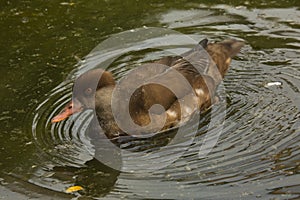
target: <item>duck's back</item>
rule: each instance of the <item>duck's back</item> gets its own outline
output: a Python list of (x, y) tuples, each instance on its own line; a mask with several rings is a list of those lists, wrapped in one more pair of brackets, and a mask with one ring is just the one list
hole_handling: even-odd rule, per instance
[[(168, 56), (156, 61), (151, 64), (153, 68), (157, 68), (159, 73), (158, 73), (153, 76), (145, 76), (145, 84), (137, 89), (131, 97), (130, 102), (130, 113), (136, 123), (142, 126), (150, 122), (149, 111), (152, 106), (158, 104), (162, 106), (167, 113), (176, 113), (176, 117), (169, 120), (180, 121), (181, 115), (181, 106), (188, 108), (190, 105), (183, 105), (178, 103), (178, 100), (183, 99), (192, 93), (196, 94), (195, 100), (198, 105), (198, 108), (205, 109), (215, 102), (215, 90), (222, 80), (229, 67), (230, 62), (232, 57), (235, 56), (243, 45), (243, 42), (232, 40), (228, 40), (221, 42), (208, 44), (206, 39), (203, 40), (192, 49), (179, 56)], [(161, 109), (156, 112), (154, 109), (153, 113), (158, 115), (162, 114)], [(142, 73), (148, 74), (146, 71)], [(164, 68), (159, 65), (165, 66)], [(195, 109), (189, 109), (193, 111)]]
[(229, 68), (230, 63), (232, 58), (239, 52), (241, 48), (244, 44), (244, 42), (232, 39), (221, 42), (215, 43), (208, 43), (207, 38), (199, 42), (194, 48), (184, 53), (179, 56), (168, 56), (154, 62), (161, 64), (171, 67), (177, 70), (181, 73), (189, 80), (189, 76), (195, 76), (196, 74), (207, 75), (211, 77), (215, 82), (216, 85), (219, 85)]

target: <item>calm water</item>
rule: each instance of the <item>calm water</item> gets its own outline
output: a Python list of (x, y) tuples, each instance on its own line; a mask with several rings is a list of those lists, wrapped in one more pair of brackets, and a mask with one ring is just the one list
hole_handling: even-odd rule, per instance
[[(208, 1), (198, 2), (134, 1), (125, 3), (116, 1), (77, 1), (73, 3), (58, 1), (44, 2), (16, 1), (1, 1), (0, 6), (1, 61), (0, 108), (0, 170), (0, 197), (4, 199), (94, 199), (245, 199), (294, 199), (300, 196), (300, 148), (299, 144), (300, 136), (300, 13), (298, 1), (260, 1), (240, 3), (235, 1), (217, 1), (213, 4)], [(123, 148), (134, 150), (136, 154), (149, 153), (140, 160), (131, 155), (123, 155), (128, 167), (137, 166), (145, 166), (149, 163), (159, 164), (167, 162), (184, 149), (183, 155), (166, 167), (153, 171), (141, 170), (130, 173), (117, 171), (107, 167), (92, 157), (99, 151), (92, 132), (88, 127), (91, 116), (89, 112), (75, 117), (76, 123), (71, 120), (52, 125), (49, 121), (64, 105), (71, 97), (72, 84), (77, 76), (93, 67), (92, 60), (101, 66), (108, 65), (110, 57), (99, 56), (122, 52), (114, 42), (106, 48), (94, 48), (100, 43), (117, 33), (142, 27), (161, 27), (173, 29), (197, 40), (207, 38), (212, 41), (233, 38), (244, 40), (246, 44), (239, 55), (234, 59), (223, 84), (226, 93), (219, 91), (222, 101), (226, 106), (225, 122), (209, 126), (211, 117), (215, 112), (208, 112), (201, 117), (199, 129), (191, 144), (184, 140), (162, 150), (159, 157), (155, 153), (155, 149), (166, 145), (166, 137), (172, 135), (172, 131), (150, 140), (120, 141)], [(111, 64), (108, 68), (117, 78), (121, 78), (138, 63), (146, 62), (190, 46), (190, 41), (177, 39), (175, 34), (171, 37), (155, 37), (151, 40), (142, 40), (143, 36), (130, 43), (130, 48)], [(199, 149), (209, 129), (213, 134), (222, 131), (216, 145), (206, 157), (199, 158)], [(74, 194), (66, 194), (65, 190), (72, 185), (81, 185), (85, 190)], [(222, 117), (223, 110), (220, 105), (215, 105), (216, 117)], [(95, 53), (88, 59), (79, 61), (89, 54), (93, 48)], [(164, 46), (165, 50), (159, 49), (167, 39), (172, 45)], [(190, 126), (186, 130), (186, 135), (193, 135)]]

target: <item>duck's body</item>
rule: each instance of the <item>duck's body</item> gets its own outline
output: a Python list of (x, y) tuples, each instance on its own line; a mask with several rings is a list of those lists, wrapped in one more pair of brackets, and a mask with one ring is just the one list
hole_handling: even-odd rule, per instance
[[(178, 125), (189, 118), (196, 110), (202, 110), (208, 108), (216, 100), (215, 93), (216, 89), (222, 80), (228, 69), (232, 57), (235, 56), (243, 45), (243, 42), (232, 40), (228, 40), (218, 43), (211, 43), (207, 44), (207, 40), (202, 40), (196, 47), (180, 56), (169, 56), (153, 62), (150, 67), (146, 67), (142, 74), (135, 74), (135, 76), (141, 76), (140, 78), (144, 83), (135, 88), (134, 87), (135, 80), (120, 82), (121, 88), (115, 82), (111, 73), (100, 69), (90, 71), (80, 76), (74, 85), (75, 97), (61, 113), (53, 118), (52, 122), (59, 122), (75, 112), (82, 110), (82, 108), (95, 108), (96, 114), (100, 125), (110, 139), (123, 134), (127, 134), (148, 133), (166, 129), (170, 127)], [(122, 95), (127, 95), (126, 91), (133, 87), (134, 91), (127, 103), (122, 104), (123, 100)], [(120, 95), (113, 95), (116, 89), (121, 90)], [(131, 119), (124, 117), (128, 110)], [(97, 80), (96, 86), (91, 86), (91, 82)], [(116, 117), (115, 110), (119, 111)]]

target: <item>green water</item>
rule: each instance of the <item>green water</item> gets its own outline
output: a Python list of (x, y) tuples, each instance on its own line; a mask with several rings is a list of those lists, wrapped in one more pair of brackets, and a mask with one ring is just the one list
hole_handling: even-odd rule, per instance
[[(9, 199), (25, 199), (29, 197), (41, 199), (62, 198), (70, 199), (73, 195), (68, 195), (63, 192), (69, 184), (64, 185), (64, 178), (57, 178), (62, 181), (53, 188), (41, 181), (37, 184), (33, 181), (29, 181), (36, 172), (37, 166), (46, 160), (36, 145), (32, 135), (32, 124), (36, 109), (44, 98), (58, 85), (65, 80), (68, 75), (75, 67), (76, 63), (86, 55), (101, 42), (113, 34), (132, 29), (143, 27), (159, 27), (170, 28), (185, 34), (204, 36), (212, 40), (233, 37), (245, 40), (247, 45), (240, 58), (236, 60), (232, 70), (228, 76), (228, 80), (236, 81), (235, 76), (242, 79), (245, 73), (253, 74), (252, 78), (248, 76), (245, 84), (251, 89), (263, 91), (254, 82), (262, 79), (255, 79), (257, 69), (269, 81), (276, 81), (276, 74), (294, 74), (282, 78), (286, 83), (282, 90), (273, 90), (273, 98), (280, 94), (286, 94), (289, 100), (278, 103), (279, 110), (273, 114), (278, 117), (274, 130), (280, 129), (280, 125), (294, 133), (299, 133), (299, 99), (300, 81), (299, 72), (300, 68), (299, 61), (300, 19), (299, 1), (197, 1), (129, 1), (101, 0), (68, 2), (53, 0), (55, 1), (0, 1), (0, 8), (0, 103), (0, 198)], [(285, 199), (299, 196), (300, 181), (299, 170), (299, 161), (300, 151), (296, 144), (300, 137), (295, 137), (293, 145), (289, 146), (291, 140), (286, 141), (282, 138), (284, 146), (276, 152), (279, 157), (286, 153), (292, 156), (286, 158), (286, 163), (275, 167), (281, 168), (272, 175), (266, 187), (262, 189), (247, 187), (232, 194), (234, 199), (238, 196), (247, 199), (260, 198), (264, 199), (275, 198)], [(166, 189), (164, 196), (158, 188), (157, 195), (144, 193), (136, 191), (148, 190), (146, 177), (143, 185), (128, 183), (135, 189), (121, 188), (133, 177), (127, 178), (127, 174), (120, 174), (109, 170), (107, 183), (104, 178), (101, 184), (85, 193), (89, 198), (98, 197), (117, 198), (128, 195), (128, 198), (168, 198), (169, 193)], [(80, 169), (74, 174), (87, 175), (84, 186), (92, 185), (93, 179), (89, 177), (96, 171), (103, 169), (93, 162), (88, 168)], [(187, 193), (191, 193), (191, 199), (196, 196), (197, 190), (182, 191), (173, 189), (169, 192), (179, 194), (169, 196), (170, 199), (183, 194), (188, 198)], [(285, 184), (271, 186), (275, 176), (290, 176)], [(289, 118), (283, 114), (286, 107), (284, 103), (289, 103), (295, 116)], [(235, 89), (228, 83), (229, 98), (240, 97), (235, 93)], [(231, 187), (223, 183), (227, 191), (226, 198), (230, 199)], [(211, 193), (219, 188), (216, 180), (215, 187), (209, 186)], [(273, 168), (262, 161), (258, 165), (267, 168)], [(248, 68), (243, 73), (240, 61)], [(157, 191), (152, 183), (150, 191)], [(72, 169), (67, 168), (63, 171), (72, 173)], [(120, 186), (115, 186), (119, 175)], [(268, 130), (262, 126), (258, 131)], [(281, 170), (287, 173), (277, 175)], [(169, 187), (175, 187), (176, 183), (172, 183)], [(222, 180), (222, 173), (217, 174)], [(177, 180), (177, 185), (184, 181)], [(249, 146), (253, 142), (248, 140)], [(248, 110), (244, 107), (246, 115)], [(273, 190), (278, 192), (271, 194)], [(273, 76), (275, 80), (269, 79)], [(266, 139), (266, 143), (271, 140)]]

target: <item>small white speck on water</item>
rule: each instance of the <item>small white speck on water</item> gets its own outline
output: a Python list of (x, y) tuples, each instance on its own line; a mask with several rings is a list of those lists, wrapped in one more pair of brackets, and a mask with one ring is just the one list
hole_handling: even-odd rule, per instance
[(275, 82), (270, 82), (265, 84), (265, 87), (280, 86), (283, 84), (281, 82), (277, 81)]

